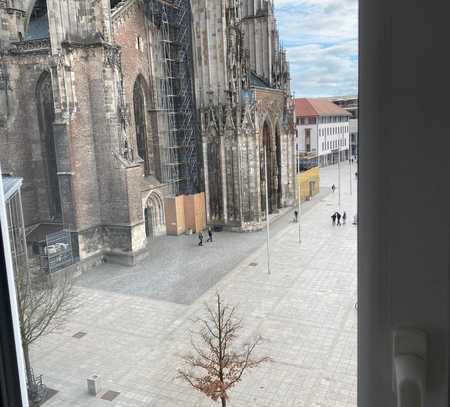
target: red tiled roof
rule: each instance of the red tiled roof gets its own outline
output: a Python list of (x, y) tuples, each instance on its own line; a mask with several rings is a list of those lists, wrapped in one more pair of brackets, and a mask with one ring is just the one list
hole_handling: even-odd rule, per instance
[(351, 116), (351, 113), (337, 105), (325, 98), (299, 98), (295, 100), (295, 106), (296, 116), (299, 117), (324, 116)]

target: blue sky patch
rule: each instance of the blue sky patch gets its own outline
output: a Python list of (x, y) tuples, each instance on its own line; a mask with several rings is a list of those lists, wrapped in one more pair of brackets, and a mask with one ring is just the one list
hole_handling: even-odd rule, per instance
[(357, 39), (358, 31), (358, 0), (275, 0), (275, 12), (280, 33), (280, 40), (286, 49), (291, 68), (292, 84), (292, 90), (297, 97), (357, 95), (358, 45)]

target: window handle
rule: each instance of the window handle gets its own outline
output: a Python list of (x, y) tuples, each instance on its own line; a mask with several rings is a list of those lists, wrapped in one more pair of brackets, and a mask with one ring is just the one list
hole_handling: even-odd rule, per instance
[(426, 387), (427, 347), (427, 337), (426, 333), (417, 329), (409, 328), (399, 328), (393, 331), (393, 361), (394, 373), (393, 377), (394, 383), (394, 391), (396, 395), (397, 403), (397, 407), (424, 407)]

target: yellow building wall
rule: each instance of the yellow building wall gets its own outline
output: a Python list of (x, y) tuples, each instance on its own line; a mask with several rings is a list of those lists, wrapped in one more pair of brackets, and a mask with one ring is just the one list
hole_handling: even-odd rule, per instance
[(320, 191), (320, 167), (314, 167), (307, 171), (301, 172), (297, 177), (297, 191), (299, 191), (298, 186), (300, 183), (300, 193), (302, 202), (313, 196), (317, 195)]

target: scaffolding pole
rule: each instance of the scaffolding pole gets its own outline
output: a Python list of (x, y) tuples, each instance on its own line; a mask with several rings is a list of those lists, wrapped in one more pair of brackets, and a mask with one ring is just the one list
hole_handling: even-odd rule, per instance
[(200, 135), (196, 113), (194, 94), (191, 27), (191, 9), (189, 0), (146, 0), (147, 15), (151, 20), (155, 27), (159, 28), (161, 56), (162, 76), (159, 81), (160, 103), (161, 109), (167, 114), (167, 135), (161, 150), (163, 182), (171, 185), (170, 194), (174, 196), (199, 192), (201, 188), (201, 170), (199, 150), (200, 142)]

